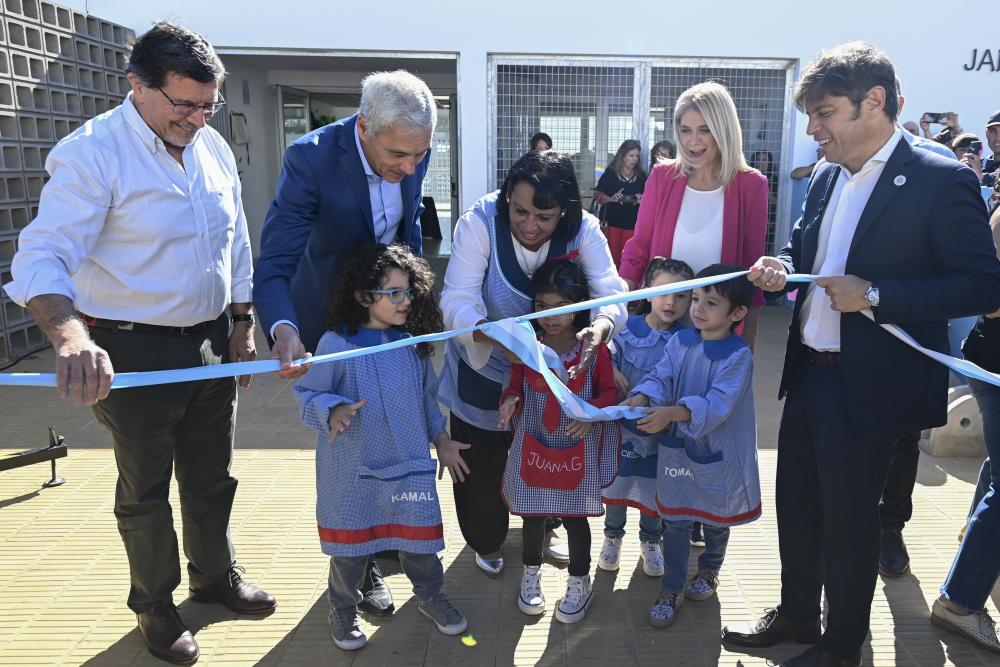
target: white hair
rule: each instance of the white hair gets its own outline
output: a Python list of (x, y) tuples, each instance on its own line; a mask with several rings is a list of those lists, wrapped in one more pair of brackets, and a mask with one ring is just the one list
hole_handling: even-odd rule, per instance
[(358, 114), (365, 119), (367, 130), (373, 134), (377, 134), (391, 126), (401, 123), (411, 129), (433, 132), (436, 125), (437, 115), (436, 105), (430, 90), (423, 80), (404, 70), (398, 70), (390, 72), (375, 72), (362, 79), (362, 95)]

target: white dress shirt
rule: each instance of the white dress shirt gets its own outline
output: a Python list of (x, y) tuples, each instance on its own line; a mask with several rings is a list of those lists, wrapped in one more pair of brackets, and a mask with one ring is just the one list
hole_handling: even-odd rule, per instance
[(721, 187), (710, 191), (701, 191), (686, 186), (675, 228), (670, 257), (687, 262), (696, 274), (707, 266), (720, 262), (722, 249), (724, 197), (724, 188)]
[(403, 213), (403, 207), (400, 183), (393, 183), (386, 180), (374, 172), (367, 160), (360, 141), (357, 125), (355, 123), (355, 136), (358, 152), (366, 175), (369, 191), (375, 236), (380, 243), (388, 245), (394, 243)]
[[(901, 131), (897, 128), (887, 142), (854, 175), (842, 166), (825, 211), (820, 225), (816, 257), (811, 272), (823, 276), (844, 276), (849, 250), (860, 218), (889, 158), (902, 137)], [(821, 351), (840, 351), (840, 313), (833, 310), (831, 300), (823, 289), (811, 285), (807, 290), (802, 309), (800, 329), (802, 343), (809, 347)]]
[[(486, 306), (483, 300), (482, 288), (491, 254), (489, 229), (474, 211), (470, 210), (460, 217), (456, 225), (449, 262), (440, 301), (446, 328), (453, 329), (475, 324), (487, 318)], [(627, 286), (617, 273), (606, 242), (596, 218), (584, 212), (578, 260), (585, 273), (591, 298), (597, 298), (627, 291)], [(548, 242), (533, 253), (519, 244), (515, 237), (514, 246), (518, 264), (526, 274), (533, 273), (544, 260), (548, 249)], [(490, 354), (491, 346), (474, 342), (471, 334), (464, 334), (458, 338), (466, 349), (473, 369), (484, 366)], [(625, 305), (602, 306), (592, 313), (592, 318), (601, 315), (607, 316), (614, 324), (614, 332), (619, 331), (628, 318)]]
[(48, 156), (45, 167), (51, 177), (41, 194), (38, 216), (22, 231), (12, 267), (13, 281), (3, 287), (13, 300), (22, 305), (37, 295), (56, 294), (72, 299), (77, 310), (93, 317), (168, 326), (188, 326), (217, 318), (229, 304), (252, 301), (252, 258), (235, 159), (223, 138), (212, 127), (203, 127), (183, 153), (184, 168), (168, 153), (164, 144), (140, 117), (129, 96), (120, 106), (89, 121), (58, 144)]

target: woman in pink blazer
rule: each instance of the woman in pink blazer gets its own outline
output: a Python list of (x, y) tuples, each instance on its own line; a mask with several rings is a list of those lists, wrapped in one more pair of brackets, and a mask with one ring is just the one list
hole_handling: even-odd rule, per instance
[[(677, 99), (674, 115), (674, 134), (678, 141), (677, 160), (661, 162), (652, 169), (646, 184), (633, 237), (624, 245), (619, 273), (632, 290), (638, 287), (649, 260), (659, 255), (687, 261), (696, 272), (712, 263), (721, 262), (749, 268), (764, 253), (768, 216), (768, 182), (762, 174), (748, 165), (743, 155), (742, 134), (734, 102), (726, 89), (718, 83), (708, 82), (692, 86)], [(757, 328), (756, 307), (747, 319), (743, 335), (752, 348)], [(764, 305), (763, 295), (758, 290), (754, 301), (755, 307)]]

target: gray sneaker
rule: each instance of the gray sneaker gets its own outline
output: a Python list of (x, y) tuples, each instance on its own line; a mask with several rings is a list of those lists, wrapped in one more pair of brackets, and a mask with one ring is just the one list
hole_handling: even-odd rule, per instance
[(669, 593), (661, 591), (649, 613), (649, 620), (650, 624), (656, 627), (667, 627), (672, 624), (676, 616), (677, 611), (684, 601), (684, 595), (675, 593)]
[(1000, 653), (1000, 638), (995, 624), (985, 609), (977, 613), (961, 615), (949, 610), (938, 598), (933, 605), (930, 619), (933, 624), (964, 636), (983, 647), (996, 652)]
[(425, 616), (434, 622), (438, 630), (443, 634), (451, 636), (460, 634), (466, 630), (468, 626), (467, 621), (444, 594), (440, 593), (425, 602), (419, 602), (419, 611)]
[(340, 608), (342, 609), (331, 608), (329, 615), (329, 623), (333, 640), (336, 646), (341, 649), (347, 651), (357, 650), (365, 646), (367, 639), (360, 627), (358, 607)]
[(700, 570), (692, 579), (686, 587), (684, 598), (696, 601), (704, 601), (714, 596), (719, 583), (718, 574), (709, 570)]

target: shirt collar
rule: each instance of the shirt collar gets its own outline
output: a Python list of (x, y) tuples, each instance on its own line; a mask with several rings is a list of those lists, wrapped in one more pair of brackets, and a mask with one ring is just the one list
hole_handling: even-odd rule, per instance
[(686, 346), (691, 346), (697, 343), (702, 343), (705, 356), (713, 361), (720, 361), (727, 358), (737, 351), (749, 346), (738, 334), (732, 333), (727, 337), (719, 340), (703, 340), (698, 330), (692, 327), (683, 329), (676, 334), (677, 341)]
[(853, 174), (841, 164), (841, 172), (849, 181), (868, 173), (878, 165), (884, 165), (888, 160), (902, 138), (902, 132), (900, 128), (896, 127), (893, 133), (883, 146), (868, 160), (856, 174)]
[[(159, 136), (153, 131), (139, 113), (133, 102), (133, 93), (129, 92), (121, 105), (125, 120), (132, 130), (136, 132), (144, 146), (148, 149), (151, 154), (155, 154), (159, 150), (166, 150), (165, 144)], [(203, 132), (200, 131), (195, 134), (194, 140), (191, 145), (198, 140)]]
[[(376, 329), (359, 326), (355, 334), (349, 334), (347, 327), (342, 328), (341, 335), (351, 343), (360, 347), (371, 347), (382, 344), (384, 341), (393, 342), (409, 336), (407, 333), (395, 327), (391, 327), (387, 329)], [(382, 340), (384, 335), (386, 340)]]
[(628, 318), (626, 326), (632, 334), (638, 338), (645, 338), (655, 331), (658, 335), (663, 336), (672, 335), (684, 327), (680, 322), (675, 322), (666, 330), (655, 330), (646, 323), (645, 315), (633, 315)]
[(365, 174), (370, 178), (382, 178), (374, 172), (366, 158), (360, 139), (357, 123), (355, 123), (354, 132), (357, 149)]

